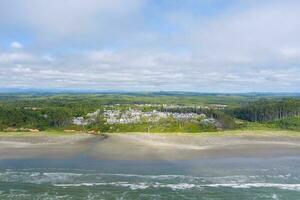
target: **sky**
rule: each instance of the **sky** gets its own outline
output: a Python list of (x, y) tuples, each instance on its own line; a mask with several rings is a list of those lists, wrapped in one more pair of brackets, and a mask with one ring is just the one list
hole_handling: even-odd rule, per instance
[(300, 92), (300, 0), (132, 0), (0, 0), (0, 88), (62, 89), (112, 91), (179, 91), (214, 92)]

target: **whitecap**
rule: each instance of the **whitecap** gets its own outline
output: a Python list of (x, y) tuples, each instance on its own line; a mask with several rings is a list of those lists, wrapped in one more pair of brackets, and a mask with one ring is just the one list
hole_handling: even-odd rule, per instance
[(210, 187), (223, 187), (240, 188), (245, 188), (243, 189), (252, 188), (276, 188), (286, 190), (291, 190), (300, 191), (300, 184), (290, 184), (272, 183), (236, 183), (220, 184), (216, 183), (218, 184), (208, 184), (203, 186)]
[(84, 186), (88, 187), (95, 186), (109, 186), (124, 187), (129, 188), (132, 190), (144, 189), (151, 188), (168, 188), (174, 190), (183, 190), (190, 189), (198, 187), (197, 185), (193, 184), (186, 183), (172, 184), (151, 183), (146, 183), (142, 182), (138, 183), (118, 182), (105, 183), (99, 182), (101, 183), (84, 183), (64, 184), (53, 184), (54, 186), (61, 187), (79, 187)]

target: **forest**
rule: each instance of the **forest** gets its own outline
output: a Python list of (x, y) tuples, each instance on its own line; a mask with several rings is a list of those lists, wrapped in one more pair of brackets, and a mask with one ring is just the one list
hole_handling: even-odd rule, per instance
[[(40, 131), (53, 130), (64, 131), (68, 130), (102, 132), (192, 132), (217, 131), (239, 129), (243, 129), (256, 126), (275, 129), (279, 129), (300, 130), (300, 98), (296, 96), (264, 95), (218, 94), (170, 93), (114, 93), (110, 94), (0, 94), (0, 131), (29, 131), (33, 130)], [(114, 122), (109, 124), (109, 120)]]
[(250, 103), (239, 108), (233, 110), (233, 115), (238, 118), (245, 120), (256, 122), (262, 122), (278, 120), (284, 119), (290, 117), (299, 116), (300, 114), (300, 103), (299, 99), (285, 98), (287, 99), (275, 100), (260, 100)]

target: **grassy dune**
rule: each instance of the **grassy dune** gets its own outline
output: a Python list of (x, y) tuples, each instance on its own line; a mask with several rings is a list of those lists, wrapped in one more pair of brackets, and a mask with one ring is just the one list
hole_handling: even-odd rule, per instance
[[(300, 132), (298, 131), (293, 131), (273, 130), (234, 130), (230, 131), (209, 132), (193, 133), (153, 133), (137, 132), (115, 133), (104, 133), (107, 135), (126, 134), (130, 135), (143, 134), (149, 134), (165, 136), (194, 136), (213, 137), (217, 137), (236, 136), (241, 137), (245, 136), (245, 137), (249, 136), (256, 137), (254, 136), (265, 137), (273, 137), (271, 136), (278, 137), (282, 136), (295, 137), (300, 137)], [(67, 136), (80, 135), (87, 134), (89, 133), (79, 132), (74, 132), (52, 131), (46, 131), (44, 132), (0, 132), (0, 137), (19, 137), (17, 136), (24, 137), (46, 136)]]
[(173, 133), (175, 132), (169, 133), (152, 133), (138, 132), (118, 133), (108, 133), (108, 135), (121, 134), (127, 134), (131, 135), (140, 134), (150, 134), (166, 136), (181, 136), (179, 135), (186, 136), (196, 136), (211, 137), (215, 137), (234, 136), (260, 136), (258, 137), (265, 136), (270, 136), (268, 137), (277, 136), (281, 136), (296, 137), (300, 137), (300, 132), (296, 131), (291, 131), (273, 130), (236, 130), (232, 131), (228, 131), (210, 132), (190, 133)]

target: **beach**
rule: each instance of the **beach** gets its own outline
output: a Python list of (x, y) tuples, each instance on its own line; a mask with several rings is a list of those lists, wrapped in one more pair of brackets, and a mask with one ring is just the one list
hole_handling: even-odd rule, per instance
[(60, 133), (0, 133), (0, 199), (24, 200), (53, 199), (75, 200), (86, 199), (203, 199), (215, 199), (236, 200), (245, 199), (270, 200), (279, 199), (298, 200), (300, 193), (300, 156), (300, 138), (296, 132), (290, 132), (247, 131), (243, 132), (231, 132), (192, 134), (180, 133), (176, 134), (146, 133), (115, 133), (96, 135), (81, 133), (64, 134)]
[(95, 135), (80, 133), (56, 135), (48, 135), (44, 133), (27, 134), (1, 134), (0, 139), (0, 159), (35, 158), (44, 157), (62, 159), (83, 155), (92, 159), (125, 160), (175, 160), (194, 159), (212, 157), (249, 156), (287, 155), (293, 155), (298, 153), (300, 149), (300, 135), (298, 138), (297, 133), (289, 134), (282, 132), (271, 133), (266, 131), (257, 133), (249, 131), (236, 134), (234, 132), (209, 135), (209, 133), (205, 134), (160, 134), (138, 133), (115, 133)]

